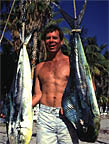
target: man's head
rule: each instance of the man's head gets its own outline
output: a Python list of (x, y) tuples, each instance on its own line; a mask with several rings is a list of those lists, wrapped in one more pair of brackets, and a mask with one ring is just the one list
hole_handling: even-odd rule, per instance
[(56, 29), (59, 33), (59, 35), (61, 42), (63, 39), (64, 35), (62, 31), (57, 25), (53, 24), (50, 25), (46, 27), (42, 36), (42, 38), (45, 42), (46, 38), (46, 34), (50, 32), (56, 31)]
[(54, 53), (58, 52), (61, 47), (61, 46), (63, 43), (63, 39), (64, 35), (60, 28), (58, 26), (54, 25), (50, 25), (47, 27), (46, 28), (44, 32), (43, 37), (42, 37), (45, 42), (46, 47), (48, 52), (53, 53)]

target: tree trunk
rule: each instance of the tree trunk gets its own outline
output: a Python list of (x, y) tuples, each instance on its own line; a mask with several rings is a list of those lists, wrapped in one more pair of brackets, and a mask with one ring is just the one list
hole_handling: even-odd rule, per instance
[(33, 43), (32, 56), (32, 80), (34, 76), (34, 71), (37, 59), (37, 54), (38, 56), (37, 52), (38, 53), (37, 40), (37, 32), (35, 32), (33, 38)]

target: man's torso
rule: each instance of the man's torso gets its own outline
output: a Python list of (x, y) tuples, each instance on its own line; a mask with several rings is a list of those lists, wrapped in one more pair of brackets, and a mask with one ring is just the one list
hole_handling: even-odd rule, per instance
[(41, 100), (40, 98), (40, 103), (41, 103), (48, 106), (57, 107), (61, 107), (61, 102), (64, 90), (66, 86), (68, 80), (70, 68), (69, 67), (69, 58), (66, 56), (62, 56), (64, 57), (60, 58), (60, 62), (59, 60), (43, 62), (44, 63), (40, 63), (40, 67), (41, 67), (39, 71), (39, 80), (41, 85), (42, 95)]

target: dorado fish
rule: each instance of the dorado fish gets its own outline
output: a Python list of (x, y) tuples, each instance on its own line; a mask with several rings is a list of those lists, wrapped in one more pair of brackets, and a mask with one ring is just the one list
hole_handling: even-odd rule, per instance
[(10, 144), (29, 144), (32, 134), (32, 84), (31, 71), (29, 59), (28, 54), (26, 48), (26, 46), (31, 37), (31, 33), (26, 39), (23, 45), (23, 48), (21, 48), (18, 62), (16, 75), (14, 80), (12, 86), (11, 90), (9, 94), (10, 104), (9, 125), (8, 123), (8, 140)]
[(72, 19), (63, 9), (58, 6), (59, 9), (61, 13), (65, 19), (68, 23), (73, 29), (71, 33), (70, 38), (71, 54), (69, 58), (70, 64), (70, 73), (68, 82), (63, 95), (62, 104), (64, 114), (72, 125), (74, 126), (77, 132), (79, 139), (83, 141), (90, 142), (95, 142), (99, 133), (100, 125), (100, 114), (96, 98), (95, 93), (93, 86), (90, 70), (88, 65), (84, 51), (79, 32), (80, 30), (80, 24), (86, 7), (86, 3), (87, 1), (85, 0), (85, 5), (84, 3), (83, 8), (80, 13), (77, 19)]

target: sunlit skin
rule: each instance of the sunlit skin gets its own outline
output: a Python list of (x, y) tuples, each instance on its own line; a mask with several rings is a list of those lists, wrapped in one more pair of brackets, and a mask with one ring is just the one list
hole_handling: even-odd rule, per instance
[(48, 61), (37, 64), (35, 75), (36, 73), (35, 86), (34, 93), (32, 101), (32, 106), (35, 106), (40, 100), (40, 103), (45, 105), (48, 106), (57, 107), (61, 107), (61, 105), (63, 93), (67, 83), (69, 75), (69, 58), (62, 53), (60, 48), (63, 43), (60, 39), (58, 30), (55, 31), (51, 32), (50, 32), (46, 34), (46, 38), (45, 42), (48, 53)]

